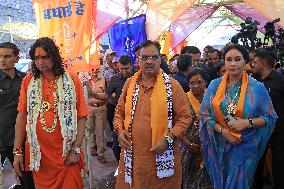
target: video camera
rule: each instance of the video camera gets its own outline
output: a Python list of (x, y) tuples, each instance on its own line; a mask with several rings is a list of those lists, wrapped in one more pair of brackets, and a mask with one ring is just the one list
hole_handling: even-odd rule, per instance
[[(267, 22), (264, 26), (265, 33), (263, 34), (265, 35), (263, 41), (259, 38), (256, 37), (257, 31), (257, 27), (260, 23), (259, 22), (254, 20), (250, 17), (247, 17), (245, 21), (245, 22), (240, 24), (241, 28), (236, 35), (231, 38), (231, 42), (235, 44), (240, 44), (244, 46), (248, 49), (253, 50), (257, 48), (264, 48), (270, 51), (277, 56), (278, 61), (280, 61), (281, 66), (284, 66), (284, 28), (281, 28), (276, 31), (275, 26), (276, 23), (280, 21), (280, 18), (275, 19), (271, 22)], [(272, 44), (269, 44), (269, 43), (270, 38), (272, 42)]]
[(239, 39), (243, 44), (243, 45), (249, 49), (253, 49), (255, 48), (255, 44), (257, 31), (257, 27), (260, 23), (258, 21), (254, 21), (251, 17), (247, 17), (245, 21), (245, 22), (240, 24), (241, 28), (237, 34), (231, 38), (231, 40), (234, 44), (238, 44), (239, 43)]
[(269, 40), (270, 37), (275, 45), (277, 43), (276, 39), (277, 41), (277, 33), (275, 29), (275, 23), (279, 22), (280, 20), (280, 18), (277, 18), (270, 22), (267, 22), (264, 26), (265, 31), (264, 44), (267, 44)]

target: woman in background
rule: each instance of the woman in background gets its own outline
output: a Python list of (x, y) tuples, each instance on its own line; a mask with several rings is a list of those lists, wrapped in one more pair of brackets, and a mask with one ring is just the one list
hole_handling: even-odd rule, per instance
[(204, 95), (206, 87), (206, 74), (202, 70), (198, 69), (192, 69), (188, 75), (188, 79), (190, 90), (187, 94), (188, 99), (190, 104), (190, 109), (193, 121), (193, 125), (190, 128), (188, 132), (185, 136), (183, 140), (182, 148), (183, 174), (182, 183), (183, 189), (211, 189), (212, 186), (209, 175), (204, 166), (203, 157), (200, 145), (199, 129), (200, 117), (200, 105)]

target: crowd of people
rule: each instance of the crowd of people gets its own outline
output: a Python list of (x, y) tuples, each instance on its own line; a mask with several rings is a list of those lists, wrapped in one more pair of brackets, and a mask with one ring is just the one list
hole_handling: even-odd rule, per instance
[[(283, 187), (284, 169), (284, 89), (284, 77), (282, 68), (275, 69), (276, 57), (266, 49), (258, 49), (251, 51), (240, 45), (228, 44), (220, 51), (208, 45), (203, 50), (203, 55), (196, 46), (184, 46), (180, 53), (170, 57), (160, 53), (161, 49), (157, 42), (146, 40), (135, 49), (135, 61), (128, 55), (119, 56), (109, 48), (101, 58), (100, 67), (93, 69), (89, 72), (71, 73), (65, 69), (59, 48), (52, 39), (45, 37), (37, 39), (30, 49), (29, 55), (32, 61), (30, 73), (23, 73), (13, 68), (19, 59), (19, 48), (10, 42), (0, 43), (0, 149), (2, 166), (6, 158), (13, 164), (13, 168), (20, 181), (19, 188), (56, 189), (77, 189), (84, 188), (84, 177), (87, 168), (84, 163), (87, 154), (82, 142), (87, 129), (90, 134), (91, 144), (86, 146), (102, 165), (108, 162), (105, 156), (105, 146), (112, 147), (114, 156), (118, 163), (117, 189), (167, 188), (172, 189), (229, 189), (233, 188), (246, 189), (262, 189), (266, 179), (270, 179), (271, 185), (276, 189)], [(272, 159), (265, 158), (270, 154)], [(265, 167), (273, 166), (271, 170)]]

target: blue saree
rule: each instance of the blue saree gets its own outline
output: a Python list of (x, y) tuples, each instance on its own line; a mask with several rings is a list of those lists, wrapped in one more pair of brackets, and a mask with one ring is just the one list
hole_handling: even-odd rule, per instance
[[(219, 78), (212, 81), (207, 89), (201, 105), (200, 118), (200, 138), (204, 154), (204, 158), (205, 164), (210, 176), (215, 189), (251, 189), (254, 173), (257, 167), (258, 162), (262, 155), (265, 149), (270, 136), (273, 130), (277, 116), (275, 112), (269, 95), (263, 84), (250, 77), (248, 78), (248, 86), (245, 97), (245, 101), (242, 118), (246, 119), (260, 117), (264, 119), (266, 123), (265, 127), (257, 128), (252, 128), (246, 129), (241, 133), (242, 137), (242, 142), (238, 145), (234, 145), (228, 142), (218, 133), (214, 131), (213, 127), (217, 121), (215, 115), (212, 104), (211, 102), (215, 95), (219, 85), (223, 78)], [(226, 117), (226, 108), (228, 104), (224, 96), (224, 98), (220, 106), (222, 112)], [(238, 90), (236, 86), (231, 89), (237, 91)]]

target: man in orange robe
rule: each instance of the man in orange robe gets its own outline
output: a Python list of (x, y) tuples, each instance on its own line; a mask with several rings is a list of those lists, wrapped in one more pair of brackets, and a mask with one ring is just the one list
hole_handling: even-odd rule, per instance
[[(81, 144), (84, 134), (86, 119), (89, 113), (85, 100), (82, 86), (77, 76), (66, 72), (63, 67), (63, 62), (59, 53), (59, 49), (51, 38), (39, 38), (33, 45), (30, 51), (30, 56), (32, 60), (32, 73), (27, 75), (23, 80), (18, 107), (19, 112), (16, 124), (16, 134), (14, 146), (14, 167), (17, 173), (21, 176), (21, 170), (24, 170), (22, 162), (23, 160), (21, 148), (26, 135), (27, 138), (25, 158), (30, 161), (25, 169), (32, 169), (35, 183), (37, 189), (83, 189), (84, 185), (81, 175), (83, 168), (83, 155), (80, 150)], [(32, 94), (35, 95), (35, 103), (31, 103), (33, 99)], [(30, 113), (38, 111), (37, 115), (29, 115)], [(32, 85), (33, 81), (35, 83), (41, 83), (41, 85)], [(31, 121), (33, 116), (36, 122)], [(59, 78), (70, 78), (66, 80)], [(73, 86), (73, 90), (68, 89)], [(37, 109), (35, 104), (39, 104)], [(29, 91), (36, 91), (33, 93)], [(72, 101), (74, 102), (72, 107)]]

